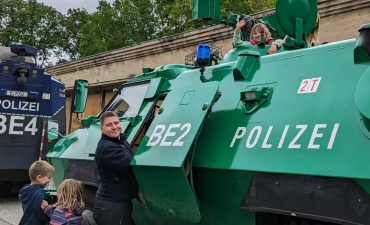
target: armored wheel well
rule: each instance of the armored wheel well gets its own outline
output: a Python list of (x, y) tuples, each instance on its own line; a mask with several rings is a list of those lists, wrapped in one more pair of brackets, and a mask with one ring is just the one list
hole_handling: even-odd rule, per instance
[(95, 202), (95, 197), (97, 189), (98, 189), (96, 185), (95, 184), (85, 183), (84, 184), (83, 197), (82, 197), (85, 204), (84, 208), (87, 209), (92, 210), (94, 208)]
[(97, 176), (95, 166), (95, 162), (92, 160), (80, 160), (70, 159), (67, 164), (67, 168), (64, 174), (64, 179), (75, 179), (81, 181), (83, 185), (83, 195), (82, 197), (85, 204), (85, 209), (93, 209), (95, 202), (95, 195), (98, 188), (97, 180)]
[(368, 207), (370, 201), (370, 194), (352, 179), (344, 178), (288, 174), (257, 172), (253, 176), (251, 183), (242, 200), (240, 205), (240, 209), (256, 213), (256, 225), (330, 225), (369, 224), (369, 213), (364, 208)]

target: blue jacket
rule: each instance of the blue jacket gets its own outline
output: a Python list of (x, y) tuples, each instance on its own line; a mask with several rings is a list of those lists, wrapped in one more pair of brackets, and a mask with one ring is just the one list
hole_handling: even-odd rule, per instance
[(97, 193), (97, 198), (112, 201), (119, 202), (128, 201), (136, 197), (138, 193), (138, 187), (137, 182), (130, 164), (134, 154), (130, 146), (126, 140), (125, 135), (121, 133), (120, 140), (117, 138), (111, 138), (103, 134), (97, 146), (95, 157), (96, 168), (98, 175), (98, 179), (99, 187)]
[(34, 185), (26, 184), (20, 191), (18, 196), (20, 201), (22, 202), (23, 214), (23, 215), (19, 224), (20, 225), (42, 225), (47, 224), (50, 222), (50, 218), (45, 214), (41, 208), (41, 206), (42, 200), (46, 200), (46, 194), (44, 188), (40, 185)]

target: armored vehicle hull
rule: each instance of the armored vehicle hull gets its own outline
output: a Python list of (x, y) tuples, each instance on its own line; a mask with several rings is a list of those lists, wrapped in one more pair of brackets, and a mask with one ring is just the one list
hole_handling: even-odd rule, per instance
[[(283, 28), (292, 39), (277, 54), (266, 55), (269, 45), (257, 45), (233, 49), (216, 65), (200, 65), (196, 67), (176, 64), (162, 66), (153, 70), (145, 69), (143, 74), (122, 85), (113, 98), (102, 111), (115, 111), (119, 115), (123, 131), (136, 154), (131, 163), (140, 188), (139, 198), (133, 200), (134, 204), (133, 216), (136, 224), (193, 224), (212, 225), (237, 224), (258, 225), (313, 224), (317, 225), (336, 224), (370, 224), (370, 168), (368, 163), (370, 142), (370, 106), (368, 102), (370, 75), (370, 46), (369, 25), (362, 26), (358, 38), (309, 47), (303, 37), (313, 28), (303, 26), (298, 16), (292, 17), (300, 29), (289, 30), (290, 21), (284, 23), (276, 9)], [(95, 172), (94, 153), (101, 135), (99, 115), (82, 119), (82, 128), (59, 141), (47, 157), (56, 168), (54, 179), (57, 187), (66, 177), (83, 181), (85, 186), (84, 199), (89, 207), (93, 207), (98, 180)], [(315, 25), (317, 9), (314, 1), (294, 1), (307, 4), (307, 14), (316, 16), (301, 19)], [(293, 2), (280, 0), (276, 4), (289, 3)], [(294, 7), (287, 11), (292, 12)]]
[(49, 126), (49, 121), (54, 120), (60, 123), (59, 132), (65, 135), (65, 99), (64, 84), (61, 82), (44, 73), (44, 69), (36, 66), (31, 57), (35, 55), (37, 51), (33, 47), (22, 45), (16, 45), (9, 47), (1, 47), (0, 50), (0, 122), (0, 195), (12, 193), (17, 193), (25, 183), (30, 183), (28, 169), (33, 162), (40, 159), (45, 159), (45, 156), (48, 151), (48, 138), (42, 138)]
[[(219, 65), (207, 67), (204, 73), (205, 82), (201, 81), (198, 69), (190, 69), (184, 66), (172, 65), (176, 69), (182, 68), (183, 72), (177, 73), (175, 79), (166, 79), (160, 76), (171, 70), (171, 66), (157, 70), (156, 78), (149, 79), (141, 78), (122, 86), (120, 90), (142, 86), (141, 93), (143, 103), (136, 118), (121, 118), (128, 139), (136, 153), (132, 162), (145, 202), (135, 201), (134, 213), (137, 224), (185, 224), (189, 223), (210, 224), (254, 224), (256, 215), (267, 213), (303, 218), (342, 224), (346, 221), (350, 224), (370, 224), (368, 214), (369, 188), (370, 182), (368, 162), (369, 133), (364, 124), (359, 108), (362, 91), (361, 87), (369, 75), (369, 63), (355, 63), (354, 57), (357, 40), (353, 39), (309, 48), (266, 56), (256, 57), (246, 80), (238, 80), (235, 70), (237, 61), (224, 62)], [(48, 158), (56, 168), (55, 181), (57, 186), (64, 178), (72, 177), (86, 182), (87, 190), (92, 192), (86, 202), (93, 203), (95, 177), (93, 156), (100, 134), (97, 119), (87, 128), (76, 131), (67, 139), (58, 143), (54, 151), (48, 154)], [(271, 91), (265, 103), (255, 109), (240, 94), (255, 87), (268, 87)], [(148, 120), (157, 103), (162, 103), (160, 112), (152, 120)], [(171, 87), (154, 95), (152, 87)], [(359, 208), (364, 209), (364, 214), (359, 215)], [(272, 215), (273, 220), (281, 217)]]

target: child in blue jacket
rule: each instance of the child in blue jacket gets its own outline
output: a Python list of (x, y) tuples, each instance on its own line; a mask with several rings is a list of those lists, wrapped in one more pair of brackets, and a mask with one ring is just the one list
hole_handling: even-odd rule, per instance
[(42, 201), (46, 199), (46, 193), (44, 189), (50, 181), (52, 175), (54, 171), (53, 167), (45, 161), (36, 161), (30, 166), (29, 170), (29, 174), (31, 183), (24, 186), (20, 191), (18, 197), (22, 204), (23, 211), (23, 215), (20, 221), (19, 225), (44, 225), (49, 223), (50, 219), (47, 215), (45, 215), (40, 207)]

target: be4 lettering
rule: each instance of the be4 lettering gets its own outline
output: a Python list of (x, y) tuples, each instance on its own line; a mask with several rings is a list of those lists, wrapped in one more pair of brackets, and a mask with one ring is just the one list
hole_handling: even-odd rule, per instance
[(24, 135), (25, 132), (29, 132), (32, 136), (36, 134), (38, 130), (37, 127), (37, 117), (32, 117), (30, 121), (27, 123), (24, 116), (10, 116), (0, 115), (0, 135), (6, 133), (12, 135)]
[[(282, 148), (283, 145), (288, 147), (288, 149), (301, 149), (303, 140), (301, 136), (307, 132), (308, 125), (298, 125), (291, 127), (287, 124), (284, 129), (280, 134), (279, 139), (274, 143), (270, 142), (270, 137), (274, 127), (270, 125), (268, 129), (265, 133), (265, 137), (261, 136), (263, 130), (261, 126), (256, 126), (251, 129), (248, 135), (248, 137), (245, 143), (246, 148), (252, 148), (257, 147), (257, 143), (260, 141), (260, 137), (263, 141), (260, 147), (269, 149), (272, 148)], [(330, 127), (326, 124), (315, 124), (309, 138), (308, 142), (305, 143), (308, 149), (320, 149), (321, 145), (314, 142), (323, 137), (324, 135), (329, 137), (325, 147), (331, 150), (334, 144), (339, 127), (339, 122)], [(230, 144), (230, 147), (233, 147), (237, 140), (241, 139), (245, 136), (247, 129), (246, 127), (238, 127)], [(288, 139), (287, 137), (288, 131), (290, 134)], [(277, 135), (276, 131), (273, 136)]]

